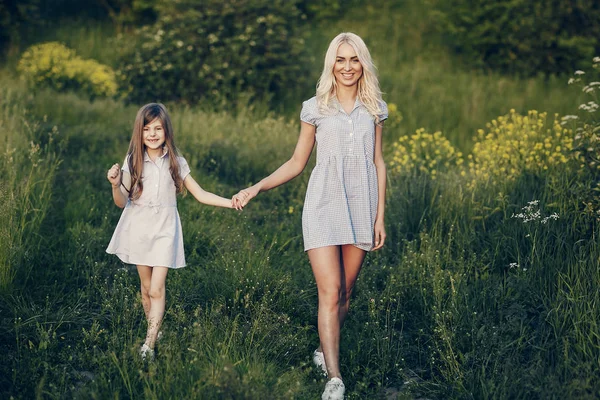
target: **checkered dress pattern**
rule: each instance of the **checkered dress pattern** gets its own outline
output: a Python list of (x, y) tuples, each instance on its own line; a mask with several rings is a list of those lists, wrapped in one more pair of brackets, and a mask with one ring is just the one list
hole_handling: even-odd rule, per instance
[[(352, 112), (348, 115), (337, 100), (333, 99), (333, 109), (325, 114), (320, 111), (315, 97), (303, 102), (300, 120), (316, 127), (317, 161), (310, 178), (304, 203), (302, 220), (305, 251), (324, 246), (350, 244), (367, 251), (373, 248), (374, 229), (378, 200), (378, 190), (376, 168), (374, 164), (375, 136), (375, 123), (374, 118), (357, 98)], [(386, 102), (382, 102), (380, 121), (386, 120), (388, 115)]]

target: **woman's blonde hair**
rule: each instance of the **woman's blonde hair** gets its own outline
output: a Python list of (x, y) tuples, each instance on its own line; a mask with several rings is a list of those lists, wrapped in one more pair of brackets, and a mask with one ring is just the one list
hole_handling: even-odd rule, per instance
[(376, 123), (379, 123), (379, 116), (382, 112), (381, 108), (382, 96), (376, 72), (376, 68), (373, 62), (369, 51), (363, 40), (356, 34), (348, 32), (344, 32), (336, 36), (331, 42), (325, 55), (324, 68), (317, 84), (316, 93), (317, 103), (319, 108), (322, 112), (326, 112), (331, 109), (331, 100), (336, 94), (337, 84), (334, 73), (334, 67), (336, 60), (338, 48), (345, 43), (349, 44), (355, 51), (362, 66), (363, 70), (362, 74), (358, 81), (358, 99), (364, 104), (368, 111), (375, 119)]

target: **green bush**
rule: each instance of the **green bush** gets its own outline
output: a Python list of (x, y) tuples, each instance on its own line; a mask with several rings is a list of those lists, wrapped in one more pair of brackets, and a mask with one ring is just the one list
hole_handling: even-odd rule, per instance
[(83, 59), (76, 55), (75, 51), (57, 42), (51, 42), (39, 45), (34, 45), (24, 52), (18, 65), (18, 70), (24, 79), (33, 87), (50, 87), (58, 91), (75, 90), (83, 92), (91, 97), (100, 96), (115, 96), (118, 88), (115, 72), (109, 67), (92, 60)]
[(570, 72), (574, 65), (580, 64), (585, 60), (589, 60), (600, 47), (600, 8), (595, 0), (585, 0), (574, 2), (567, 0), (559, 0), (551, 2), (533, 2), (526, 0), (501, 0), (492, 2), (485, 0), (457, 0), (449, 2), (433, 0), (439, 28), (443, 31), (449, 45), (459, 53), (464, 54), (467, 60), (478, 66), (526, 76), (542, 73), (552, 74)]
[(307, 16), (311, 19), (319, 20), (334, 19), (340, 17), (348, 10), (361, 4), (360, 0), (300, 0), (298, 5)]
[(24, 0), (17, 2), (0, 2), (0, 50), (3, 50), (11, 44), (11, 42), (15, 42), (19, 40), (21, 31), (25, 25), (32, 24), (39, 19), (39, 6), (40, 0)]
[[(175, 100), (195, 102), (205, 98), (220, 101), (228, 100), (242, 92), (252, 93), (256, 97), (286, 93), (303, 79), (302, 63), (303, 39), (299, 34), (302, 16), (294, 1), (278, 0), (182, 0), (175, 3), (158, 3), (159, 17), (155, 24), (136, 30), (136, 44), (123, 54), (119, 68), (130, 101)], [(122, 41), (131, 41), (129, 37)]]

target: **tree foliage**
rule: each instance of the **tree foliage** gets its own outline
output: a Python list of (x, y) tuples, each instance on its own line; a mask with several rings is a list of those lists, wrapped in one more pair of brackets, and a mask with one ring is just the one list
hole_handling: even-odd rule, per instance
[[(173, 100), (196, 102), (204, 98), (220, 101), (230, 99), (244, 91), (260, 97), (270, 94), (277, 96), (303, 79), (302, 67), (303, 40), (299, 33), (303, 17), (293, 0), (179, 0), (157, 4), (159, 17), (155, 24), (138, 29), (133, 39), (135, 44), (122, 57), (119, 71), (130, 101)], [(132, 38), (127, 37), (123, 40), (130, 42)]]
[(553, 0), (538, 2), (526, 0), (463, 0), (443, 1), (433, 0), (433, 6), (439, 27), (444, 32), (448, 44), (477, 66), (528, 76), (540, 73), (548, 73), (552, 74), (569, 72), (583, 61), (591, 59), (600, 48), (600, 2), (593, 0)]

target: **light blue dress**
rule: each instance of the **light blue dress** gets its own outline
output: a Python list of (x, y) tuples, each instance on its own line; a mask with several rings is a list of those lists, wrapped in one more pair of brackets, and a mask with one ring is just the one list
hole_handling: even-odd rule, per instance
[[(304, 204), (302, 219), (304, 246), (305, 251), (324, 246), (350, 244), (367, 251), (373, 248), (374, 230), (378, 201), (378, 189), (376, 168), (374, 164), (375, 136), (375, 120), (358, 98), (351, 113), (347, 114), (337, 99), (333, 99), (333, 110), (325, 114), (319, 110), (316, 97), (303, 102), (300, 120), (316, 127), (317, 160), (309, 181)], [(382, 112), (379, 116), (380, 122), (388, 118), (387, 104), (383, 102), (379, 105)]]
[[(139, 198), (133, 201), (129, 200), (125, 207), (106, 251), (111, 254), (116, 254), (124, 263), (149, 266), (161, 266), (171, 268), (180, 268), (185, 266), (185, 259), (181, 223), (176, 204), (176, 188), (169, 169), (169, 156), (167, 152), (153, 162), (145, 152), (142, 177), (143, 191)], [(190, 173), (190, 169), (184, 157), (176, 156), (179, 162), (181, 179), (184, 179)], [(129, 173), (130, 169), (126, 158), (123, 164), (122, 170)]]

